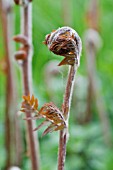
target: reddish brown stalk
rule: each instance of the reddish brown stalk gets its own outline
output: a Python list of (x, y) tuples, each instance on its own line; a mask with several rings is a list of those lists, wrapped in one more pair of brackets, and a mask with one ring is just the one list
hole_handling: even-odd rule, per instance
[(101, 123), (104, 139), (105, 143), (109, 146), (113, 145), (112, 144), (112, 142), (110, 130), (110, 124), (109, 119), (107, 115), (105, 105), (104, 100), (101, 94), (101, 86), (99, 85), (99, 81), (98, 77), (96, 73), (96, 52), (100, 46), (101, 43), (99, 35), (95, 30), (90, 29), (86, 32), (85, 36), (86, 54), (87, 69), (89, 81), (90, 85), (91, 83), (92, 94), (94, 97), (98, 113)]
[[(13, 80), (15, 80), (14, 67), (12, 59), (13, 57), (12, 58), (13, 49), (11, 43), (13, 32), (13, 17), (12, 6), (11, 2), (7, 3), (1, 0), (0, 3), (0, 8), (2, 23), (3, 30), (4, 46), (5, 52), (6, 66), (7, 64), (6, 73), (6, 103), (5, 126), (6, 134), (5, 132), (6, 154), (7, 152), (6, 159), (6, 169), (12, 164), (20, 165), (21, 161), (21, 153), (22, 149), (21, 142), (21, 137), (20, 132), (19, 121), (16, 117), (17, 107), (16, 109), (17, 103), (16, 105), (17, 98), (16, 87), (15, 82), (17, 82)], [(13, 130), (14, 128), (15, 130), (15, 131)], [(17, 139), (18, 137), (18, 141)], [(16, 153), (16, 157), (15, 155)]]
[[(89, 83), (90, 92), (89, 90), (88, 94), (90, 98), (91, 99), (93, 99), (93, 95), (95, 98), (95, 100), (97, 108), (101, 123), (105, 142), (108, 146), (111, 146), (112, 141), (111, 138), (110, 129), (110, 125), (108, 117), (106, 113), (105, 103), (104, 102), (103, 98), (100, 93), (101, 90), (99, 89), (101, 88), (98, 82), (99, 82), (96, 72), (96, 52), (100, 46), (101, 44), (99, 34), (94, 30), (99, 30), (99, 1), (97, 0), (91, 0), (87, 14), (87, 24), (89, 28), (93, 28), (91, 29), (89, 29), (85, 35), (86, 54), (87, 67)], [(88, 100), (87, 104), (88, 112), (87, 116), (89, 115), (91, 116), (91, 100)]]
[(11, 69), (10, 54), (9, 40), (8, 29), (8, 20), (7, 13), (8, 11), (4, 7), (3, 1), (1, 0), (0, 3), (0, 12), (2, 21), (3, 33), (4, 40), (5, 52), (5, 57), (7, 65), (6, 80), (6, 109), (5, 113), (6, 111), (5, 118), (5, 137), (6, 151), (7, 155), (5, 156), (7, 157), (6, 160), (6, 170), (11, 164), (11, 119), (10, 115), (12, 100), (12, 96), (11, 98), (13, 85), (12, 82), (12, 73)]
[[(75, 65), (73, 66), (71, 66), (70, 71), (68, 77), (67, 84), (66, 86), (64, 99), (63, 106), (63, 113), (67, 121), (67, 125), (68, 123), (68, 122), (70, 111), (71, 102), (73, 90), (74, 83), (74, 79), (77, 68)], [(66, 154), (66, 145), (68, 138), (68, 131), (66, 131), (65, 129), (60, 132), (59, 147), (58, 165), (58, 170), (64, 170), (64, 166)]]
[[(23, 43), (23, 50), (25, 50), (26, 54), (26, 58), (23, 59), (22, 64), (22, 69), (23, 81), (24, 95), (26, 95), (26, 96), (32, 93), (32, 71), (31, 66), (32, 62), (32, 21), (32, 4), (30, 3), (26, 4), (28, 5), (22, 6), (21, 13), (21, 17), (22, 21), (21, 23), (23, 39), (26, 37), (25, 41), (21, 42), (20, 40), (20, 43)], [(37, 140), (38, 140), (36, 132), (33, 132), (34, 127), (34, 123), (33, 122), (29, 117), (31, 117), (31, 113), (30, 112), (26, 112), (26, 116), (29, 120), (26, 121), (27, 126), (27, 130), (28, 152), (30, 155), (31, 162), (32, 166), (32, 170), (39, 170), (39, 156), (38, 145)], [(26, 42), (26, 40), (28, 41), (27, 45), (23, 42)]]
[(86, 20), (89, 27), (90, 28), (92, 28), (96, 30), (99, 30), (99, 0), (91, 0), (89, 4), (89, 8), (86, 15)]
[(71, 26), (72, 24), (72, 1), (66, 0), (61, 0), (62, 8), (62, 12), (63, 24), (66, 25)]
[(58, 170), (64, 170), (64, 166), (66, 154), (66, 144), (68, 136), (68, 122), (70, 111), (71, 102), (73, 90), (74, 80), (75, 74), (78, 67), (80, 63), (80, 58), (82, 47), (82, 43), (80, 38), (76, 31), (69, 27), (62, 27), (58, 29), (50, 34), (47, 35), (45, 40), (45, 44), (48, 46), (49, 50), (58, 55), (64, 56), (64, 59), (60, 62), (58, 66), (65, 65), (71, 65), (70, 68), (71, 66), (69, 73), (66, 87), (62, 109), (63, 115), (65, 119), (66, 123), (66, 127), (65, 129), (60, 131), (59, 147), (58, 160)]

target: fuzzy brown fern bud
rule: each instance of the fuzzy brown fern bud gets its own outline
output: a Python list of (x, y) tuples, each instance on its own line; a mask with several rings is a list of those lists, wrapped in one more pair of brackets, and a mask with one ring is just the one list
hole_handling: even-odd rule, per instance
[(67, 127), (66, 122), (63, 116), (61, 111), (54, 105), (55, 104), (51, 102), (49, 103), (44, 104), (40, 110), (39, 109), (39, 113), (37, 117), (41, 118), (40, 117), (41, 115), (44, 119), (45, 117), (45, 121), (43, 122), (35, 129), (33, 130), (37, 130), (39, 129), (43, 126), (47, 125), (49, 122), (49, 125), (43, 133), (42, 136), (43, 136), (51, 132), (61, 130), (66, 128)]
[(28, 118), (23, 119), (25, 120), (36, 119), (45, 118), (45, 119), (38, 127), (34, 129), (34, 131), (39, 130), (41, 127), (49, 124), (49, 125), (43, 133), (43, 136), (47, 134), (48, 133), (55, 131), (61, 130), (67, 127), (66, 122), (62, 114), (62, 113), (52, 102), (44, 104), (38, 112), (38, 100), (33, 96), (35, 95), (30, 96), (30, 95), (26, 96), (23, 96), (23, 101), (21, 105), (21, 110), (19, 111), (23, 112), (27, 112), (26, 111), (31, 113), (35, 113), (35, 115)]
[(21, 43), (22, 45), (22, 47), (17, 51), (16, 52), (14, 55), (16, 60), (21, 60), (21, 61), (26, 59), (28, 50), (29, 50), (30, 46), (30, 44), (28, 38), (26, 36), (19, 34), (21, 35), (17, 35), (13, 37), (13, 40), (17, 43)]
[(32, 0), (14, 0), (15, 4), (20, 5), (24, 5), (22, 6), (28, 5), (29, 2), (32, 2)]
[(14, 0), (15, 4), (19, 5), (20, 1), (21, 0)]
[(37, 110), (38, 108), (38, 99), (35, 98), (33, 94), (30, 98), (30, 95), (27, 96), (23, 96), (24, 101), (22, 103), (21, 107), (21, 111), (25, 112), (27, 110), (33, 112)]
[(91, 50), (89, 49), (93, 48), (95, 52), (99, 50), (102, 46), (102, 40), (99, 34), (96, 30), (92, 29), (88, 29), (84, 34), (84, 41), (86, 46), (86, 50), (87, 49)]
[(50, 121), (56, 125), (60, 127), (61, 125), (61, 128), (63, 124), (65, 128), (66, 126), (66, 124), (63, 115), (62, 117), (62, 112), (54, 105), (55, 104), (51, 102), (49, 103), (44, 104), (44, 106), (40, 109), (39, 114), (44, 115), (42, 116), (47, 118), (46, 119)]
[(50, 34), (46, 35), (45, 41), (44, 44), (48, 46), (49, 50), (53, 52), (53, 53), (58, 55), (66, 57), (59, 63), (59, 67), (61, 65), (72, 65), (76, 64), (78, 67), (80, 63), (80, 57), (82, 46), (81, 40), (79, 36), (75, 30), (69, 27), (65, 26), (63, 27), (62, 27), (56, 30), (51, 32)]
[(20, 60), (25, 60), (27, 56), (26, 52), (24, 50), (21, 50), (17, 51), (14, 55), (14, 56), (17, 61)]
[(4, 56), (1, 60), (0, 58), (0, 72), (5, 73), (3, 74), (7, 74), (8, 69), (6, 59)]

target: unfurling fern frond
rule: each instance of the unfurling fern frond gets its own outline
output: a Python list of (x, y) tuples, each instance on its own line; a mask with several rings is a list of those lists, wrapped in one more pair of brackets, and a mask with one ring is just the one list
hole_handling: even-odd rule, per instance
[(22, 102), (21, 109), (22, 112), (26, 112), (35, 113), (35, 115), (25, 119), (27, 120), (32, 119), (36, 119), (45, 118), (45, 119), (38, 127), (33, 130), (39, 130), (41, 127), (49, 124), (49, 125), (45, 131), (43, 132), (43, 136), (51, 132), (61, 130), (65, 128), (66, 128), (66, 122), (61, 111), (53, 104), (55, 103), (49, 102), (51, 103), (46, 103), (42, 106), (40, 110), (38, 110), (38, 99), (35, 98), (33, 94), (30, 98), (30, 95), (26, 96), (23, 96), (24, 101)]

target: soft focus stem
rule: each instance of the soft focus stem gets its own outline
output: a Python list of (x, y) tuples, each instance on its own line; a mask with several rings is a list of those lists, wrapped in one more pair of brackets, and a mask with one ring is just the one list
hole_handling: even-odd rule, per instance
[[(13, 47), (11, 44), (12, 37), (13, 33), (13, 21), (14, 23), (13, 17), (13, 13), (12, 6), (11, 2), (6, 3), (6, 1), (0, 0), (0, 11), (2, 27), (3, 31), (4, 47), (5, 56), (6, 66), (6, 101), (5, 120), (5, 140), (6, 154), (6, 158), (5, 169), (7, 169), (9, 168), (11, 164), (15, 164), (17, 163), (19, 165), (21, 161), (21, 138), (19, 126), (19, 122), (16, 118), (15, 120), (16, 114), (16, 101), (17, 97), (15, 80), (14, 68), (13, 61), (12, 52), (13, 54)], [(19, 139), (17, 143), (15, 141), (16, 137), (18, 137), (19, 135)], [(17, 146), (19, 143), (20, 148), (17, 148)], [(15, 131), (13, 130), (14, 128), (15, 130)], [(16, 127), (15, 125), (16, 123)], [(16, 153), (16, 157), (15, 155)]]
[(5, 119), (5, 139), (6, 155), (6, 170), (11, 164), (11, 126), (10, 113), (12, 101), (11, 95), (12, 91), (12, 82), (11, 69), (10, 58), (9, 45), (8, 41), (9, 43), (8, 28), (7, 30), (8, 26), (8, 21), (6, 9), (4, 9), (3, 2), (4, 1), (0, 0), (0, 13), (2, 22), (3, 30), (4, 43), (5, 53), (5, 60), (6, 58), (7, 67), (8, 71), (6, 75), (6, 102)]
[(112, 142), (110, 128), (111, 130), (110, 125), (110, 124), (108, 116), (106, 112), (106, 108), (105, 105), (104, 100), (100, 92), (101, 91), (101, 87), (99, 83), (99, 80), (96, 74), (96, 58), (95, 54), (96, 55), (94, 50), (90, 45), (89, 48), (86, 49), (86, 53), (87, 59), (86, 57), (87, 62), (87, 66), (88, 74), (89, 81), (91, 85), (93, 97), (95, 98), (96, 105), (98, 112), (98, 113), (101, 123), (104, 139), (106, 144), (110, 147), (112, 146)]
[(70, 66), (72, 67), (70, 68), (68, 78), (66, 87), (65, 92), (63, 104), (63, 113), (65, 118), (67, 122), (67, 129), (62, 130), (60, 131), (59, 146), (58, 161), (58, 170), (64, 170), (65, 159), (66, 155), (66, 145), (68, 138), (68, 122), (70, 113), (71, 101), (73, 92), (74, 80), (77, 69), (77, 67), (75, 64), (74, 66)]
[[(27, 128), (28, 146), (32, 167), (32, 170), (39, 170), (39, 156), (38, 145), (37, 141), (38, 141), (37, 137), (36, 132), (33, 132), (34, 126), (33, 121), (31, 120), (27, 120)], [(27, 50), (27, 56), (25, 60), (24, 60), (22, 65), (23, 79), (24, 95), (28, 95), (31, 94), (32, 80), (32, 71), (31, 66), (32, 62), (32, 50), (31, 46), (33, 45), (30, 45)], [(22, 30), (22, 34), (27, 37), (30, 44), (32, 43), (32, 18), (31, 20), (32, 14), (32, 5), (30, 2), (27, 6), (23, 6), (21, 12), (22, 24), (21, 22)], [(27, 118), (31, 117), (31, 113), (30, 112), (26, 112), (26, 116)]]

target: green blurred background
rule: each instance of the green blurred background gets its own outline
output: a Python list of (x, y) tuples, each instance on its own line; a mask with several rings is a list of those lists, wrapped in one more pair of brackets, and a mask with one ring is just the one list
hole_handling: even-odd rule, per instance
[[(43, 43), (46, 34), (50, 33), (51, 31), (63, 26), (68, 25), (75, 29), (83, 40), (84, 33), (87, 29), (86, 13), (88, 9), (90, 0), (69, 0), (67, 5), (60, 0), (52, 1), (54, 0), (37, 0), (33, 2), (33, 47), (34, 51), (32, 64), (33, 74), (33, 92), (39, 101), (39, 108), (46, 102), (53, 101), (57, 106), (61, 108), (66, 81), (68, 67), (57, 68), (57, 65), (62, 58), (51, 53)], [(87, 123), (82, 124), (80, 120), (84, 116), (87, 100), (86, 98), (87, 94), (87, 84), (88, 84), (86, 63), (85, 48), (83, 41), (83, 49), (81, 59), (81, 63), (77, 75), (75, 86), (69, 124), (69, 131), (70, 135), (67, 147), (66, 170), (113, 170), (113, 147), (105, 144), (103, 136), (101, 122), (99, 118), (94, 97), (92, 101), (92, 119)], [(113, 138), (112, 132), (113, 130), (113, 82), (112, 80), (113, 72), (113, 5), (113, 0), (99, 0), (99, 32), (103, 42), (103, 46), (96, 55), (97, 74), (101, 88), (100, 94), (105, 102), (107, 116), (110, 121), (110, 126), (111, 138)], [(42, 128), (39, 132), (40, 152), (41, 166), (41, 170), (55, 170), (57, 166), (58, 138), (58, 132), (54, 132), (42, 138), (41, 135), (44, 129)], [(5, 89), (6, 82), (5, 75), (0, 69), (0, 168), (4, 167), (5, 163), (5, 158), (6, 152), (4, 142), (4, 138), (5, 134), (4, 127), (5, 101), (6, 87)], [(16, 85), (18, 96), (17, 100), (18, 106), (18, 110), (20, 109), (22, 90), (21, 74), (20, 69), (21, 67), (15, 62), (17, 80)], [(14, 6), (15, 26), (15, 34), (20, 33), (20, 10), (18, 6)], [(25, 147), (23, 150), (22, 170), (28, 170), (30, 166), (30, 161), (26, 158)], [(4, 58), (4, 48), (2, 32), (2, 26), (0, 21), (0, 59)], [(66, 19), (64, 15), (66, 10), (70, 18)], [(23, 116), (18, 117), (23, 125)], [(77, 105), (77, 101), (79, 101), (79, 106)], [(22, 131), (23, 137), (25, 133)], [(26, 144), (24, 141), (24, 147)], [(18, 50), (18, 45), (16, 47)]]

